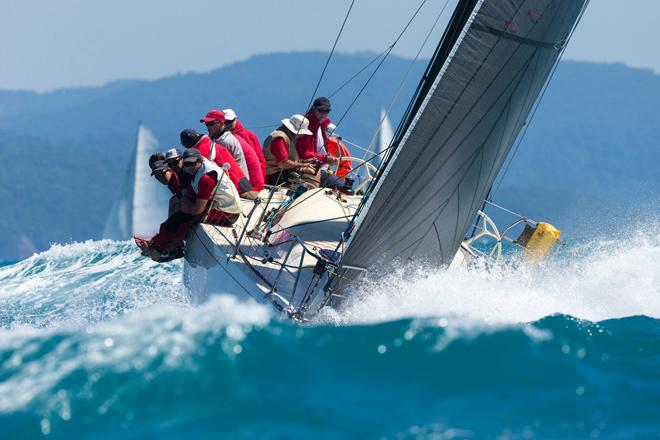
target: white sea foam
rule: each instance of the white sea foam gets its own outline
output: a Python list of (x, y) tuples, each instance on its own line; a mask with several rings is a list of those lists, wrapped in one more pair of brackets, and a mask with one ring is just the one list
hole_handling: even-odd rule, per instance
[(529, 322), (552, 314), (561, 313), (593, 321), (641, 314), (660, 318), (660, 227), (653, 227), (643, 232), (637, 232), (615, 239), (584, 243), (547, 260), (540, 268), (503, 264), (487, 271), (470, 269), (463, 269), (455, 271), (401, 268), (383, 279), (369, 281), (361, 286), (352, 300), (339, 311), (326, 314), (324, 318), (343, 325), (380, 322), (406, 318), (455, 317), (461, 322), (469, 321), (492, 324)]
[[(432, 317), (457, 318), (451, 322), (508, 323), (528, 322), (556, 313), (562, 313), (589, 320), (598, 320), (641, 314), (660, 318), (660, 226), (656, 225), (643, 230), (609, 239), (574, 244), (535, 269), (521, 265), (503, 264), (489, 270), (461, 269), (456, 271), (403, 267), (382, 279), (367, 281), (358, 288), (355, 296), (340, 311), (325, 311), (321, 321), (343, 325), (384, 322), (398, 319)], [(157, 264), (141, 256), (132, 243), (103, 240), (54, 246), (50, 249), (17, 264), (0, 269), (0, 319), (5, 327), (51, 327), (63, 324), (85, 325), (119, 317), (131, 311), (165, 304), (183, 308), (191, 307), (181, 280), (181, 262)]]
[[(88, 373), (87, 382), (98, 380), (97, 371), (142, 371), (146, 383), (168, 369), (196, 368), (193, 357), (218, 339), (226, 356), (241, 356), (244, 336), (256, 327), (269, 326), (275, 314), (269, 307), (250, 302), (241, 302), (232, 296), (218, 296), (200, 307), (191, 307), (181, 283), (181, 262), (158, 265), (141, 256), (132, 244), (107, 241), (89, 242), (53, 247), (20, 263), (0, 269), (0, 315), (4, 329), (0, 329), (0, 352), (5, 353), (0, 369), (6, 372), (8, 380), (0, 384), (0, 412), (12, 412), (28, 406), (37, 399), (48, 399), (41, 406), (66, 419), (69, 396), (53, 392), (64, 379), (81, 370)], [(488, 271), (471, 270), (445, 271), (402, 268), (388, 277), (362, 285), (358, 295), (341, 310), (326, 312), (323, 321), (345, 325), (386, 322), (406, 318), (431, 318), (414, 320), (401, 338), (406, 339), (430, 324), (445, 328), (436, 348), (441, 350), (456, 337), (469, 337), (507, 325), (531, 321), (555, 313), (565, 313), (584, 319), (595, 320), (641, 314), (660, 318), (660, 242), (654, 228), (651, 232), (582, 244), (548, 261), (536, 270), (504, 264)], [(531, 339), (545, 339), (548, 334), (523, 325)]]
[[(219, 295), (201, 307), (191, 308), (182, 280), (180, 262), (157, 264), (142, 256), (132, 243), (104, 240), (53, 246), (48, 250), (11, 266), (0, 268), (0, 319), (4, 328), (0, 328), (0, 353), (4, 354), (0, 368), (9, 378), (0, 384), (0, 413), (16, 411), (27, 406), (36, 399), (48, 399), (39, 406), (50, 409), (65, 418), (67, 414), (68, 396), (52, 393), (61, 381), (78, 371), (87, 372), (89, 385), (99, 378), (95, 372), (144, 371), (147, 376), (154, 376), (161, 370), (176, 368), (196, 368), (190, 360), (193, 354), (220, 337), (227, 356), (234, 356), (242, 352), (241, 341), (252, 327), (266, 325), (273, 317), (270, 308), (251, 302), (240, 302), (234, 296)], [(144, 367), (151, 362), (157, 362), (157, 371)]]
[[(0, 330), (0, 353), (13, 353), (0, 366), (9, 379), (0, 383), (0, 413), (16, 411), (27, 406), (35, 399), (49, 399), (42, 407), (60, 411), (63, 396), (53, 394), (59, 383), (76, 372), (85, 372), (87, 384), (91, 386), (98, 378), (99, 373), (143, 372), (145, 384), (166, 370), (197, 369), (194, 357), (218, 339), (227, 357), (239, 356), (242, 350), (241, 343), (250, 329), (266, 326), (272, 318), (271, 308), (252, 302), (239, 302), (234, 296), (218, 295), (202, 306), (184, 309), (170, 305), (155, 305), (147, 309), (130, 312), (118, 319), (94, 323), (84, 327), (65, 325), (43, 329), (28, 327)], [(118, 393), (128, 391), (122, 388)]]
[(130, 310), (147, 307), (156, 304), (188, 305), (188, 299), (181, 281), (181, 262), (160, 265), (142, 256), (132, 243), (103, 240), (63, 245), (53, 245), (50, 249), (11, 266), (0, 268), (0, 319), (2, 325), (14, 327), (24, 325), (42, 327), (74, 323), (83, 324), (120, 316)]

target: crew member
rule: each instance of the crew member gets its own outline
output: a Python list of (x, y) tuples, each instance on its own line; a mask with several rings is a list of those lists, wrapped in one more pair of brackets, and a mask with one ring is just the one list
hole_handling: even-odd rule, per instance
[(212, 141), (220, 144), (228, 150), (235, 159), (245, 176), (249, 178), (249, 173), (244, 152), (238, 140), (229, 132), (225, 130), (225, 117), (222, 111), (218, 110), (212, 110), (208, 112), (206, 116), (200, 119), (206, 126), (210, 137)]
[[(326, 154), (325, 145), (327, 141), (326, 129), (332, 123), (328, 116), (331, 111), (331, 105), (329, 99), (325, 97), (318, 97), (313, 101), (313, 105), (308, 111), (305, 116), (309, 121), (309, 129), (312, 133), (308, 135), (299, 136), (296, 142), (296, 149), (301, 160), (312, 163), (326, 164), (330, 166), (337, 165), (339, 161), (336, 157)], [(326, 169), (321, 171), (320, 181), (322, 186), (327, 187), (340, 187), (341, 183), (336, 176), (330, 173)]]
[[(259, 156), (250, 142), (241, 136), (234, 132), (234, 127), (236, 123), (236, 115), (234, 111), (230, 109), (222, 110), (225, 117), (225, 131), (227, 131), (237, 139), (241, 146), (245, 157), (248, 170), (250, 183), (255, 191), (260, 191), (264, 186), (264, 177), (260, 161)], [(262, 157), (264, 155), (259, 148)]]
[(188, 175), (184, 174), (182, 169), (183, 163), (181, 150), (175, 148), (171, 148), (165, 152), (165, 159), (167, 166), (171, 172), (171, 176), (169, 176), (167, 186), (174, 195), (180, 199), (188, 183)]
[(178, 178), (175, 172), (170, 168), (165, 160), (158, 160), (153, 163), (151, 175), (155, 177), (158, 182), (168, 187), (168, 188), (173, 195), (169, 201), (168, 217), (180, 210), (180, 202), (182, 193), (182, 189)]
[(231, 153), (220, 144), (212, 141), (208, 136), (197, 132), (191, 129), (185, 129), (180, 134), (181, 144), (186, 148), (195, 148), (199, 150), (205, 158), (215, 162), (218, 166), (222, 167), (225, 163), (229, 164), (229, 169), (227, 172), (231, 181), (233, 182), (241, 197), (252, 199), (256, 198), (258, 192), (253, 190), (253, 188), (249, 181), (243, 173), (241, 169)]
[(204, 158), (199, 150), (192, 148), (186, 150), (183, 155), (183, 168), (185, 173), (191, 175), (191, 180), (181, 202), (181, 210), (171, 216), (162, 224), (158, 233), (149, 240), (134, 237), (136, 243), (142, 250), (144, 254), (157, 261), (161, 260), (171, 251), (179, 247), (188, 232), (200, 222), (224, 226), (230, 226), (237, 220), (240, 213), (240, 201), (238, 193), (223, 169), (219, 167), (214, 163)]
[(350, 152), (343, 142), (341, 137), (335, 134), (336, 125), (330, 123), (326, 129), (326, 134), (327, 140), (325, 146), (327, 153), (339, 158), (340, 161), (336, 173), (337, 177), (341, 179), (345, 178), (352, 170), (352, 163), (350, 159), (342, 159), (345, 158), (350, 158), (351, 156)]
[(267, 183), (270, 185), (278, 185), (287, 181), (292, 172), (302, 176), (303, 174), (312, 175), (316, 174), (316, 170), (313, 165), (300, 161), (296, 147), (296, 140), (299, 135), (311, 135), (311, 131), (308, 130), (309, 121), (303, 115), (295, 114), (291, 118), (282, 120), (282, 125), (272, 132), (265, 140), (263, 146), (263, 152), (266, 159), (267, 167)]

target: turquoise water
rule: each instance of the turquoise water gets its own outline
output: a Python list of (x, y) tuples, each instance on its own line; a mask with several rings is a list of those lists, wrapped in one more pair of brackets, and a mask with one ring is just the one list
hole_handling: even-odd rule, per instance
[(0, 438), (439, 438), (660, 438), (660, 242), (653, 233), (632, 233), (613, 240), (573, 244), (537, 269), (508, 263), (486, 270), (441, 271), (403, 268), (386, 278), (361, 285), (354, 300), (340, 310), (328, 311), (314, 323), (302, 326), (283, 320), (269, 308), (220, 295), (201, 307), (191, 307), (181, 280), (181, 263), (158, 265), (141, 257), (131, 244), (99, 240), (53, 247), (48, 251), (0, 269)]

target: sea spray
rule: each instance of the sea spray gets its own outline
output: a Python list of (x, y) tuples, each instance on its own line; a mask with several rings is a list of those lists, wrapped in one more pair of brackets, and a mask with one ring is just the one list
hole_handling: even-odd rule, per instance
[(360, 296), (306, 326), (286, 320), (267, 306), (219, 295), (200, 307), (190, 307), (181, 279), (181, 263), (158, 265), (140, 256), (132, 244), (104, 241), (59, 245), (16, 264), (0, 268), (0, 437), (133, 437), (184, 438), (213, 436), (291, 438), (501, 438), (654, 437), (658, 431), (657, 415), (660, 411), (660, 325), (657, 299), (659, 242), (652, 233), (636, 233), (622, 239), (569, 244), (535, 271), (510, 262), (482, 271), (401, 270), (387, 278), (360, 286)]
[(337, 310), (326, 310), (323, 316), (327, 321), (342, 325), (354, 323), (372, 323), (405, 318), (449, 316), (489, 323), (507, 323), (533, 321), (555, 313), (562, 313), (593, 321), (635, 315), (660, 316), (660, 234), (655, 233), (656, 227), (642, 232), (636, 231), (621, 240), (603, 240), (566, 246), (539, 266), (529, 265), (519, 259), (504, 259), (503, 264), (482, 268), (463, 268), (449, 271), (411, 265), (397, 268), (384, 278), (367, 279), (353, 290), (351, 299)]
[(135, 309), (147, 308), (155, 304), (170, 304), (188, 306), (189, 300), (181, 281), (181, 262), (160, 265), (140, 255), (132, 243), (104, 240), (62, 245), (54, 245), (48, 250), (13, 265), (0, 268), (0, 326), (13, 327), (26, 325), (34, 327), (53, 327), (59, 323), (83, 325), (87, 323), (115, 318)]

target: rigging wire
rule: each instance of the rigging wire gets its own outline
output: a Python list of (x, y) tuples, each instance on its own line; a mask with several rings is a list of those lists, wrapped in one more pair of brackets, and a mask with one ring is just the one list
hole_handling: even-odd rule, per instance
[(328, 96), (328, 99), (332, 97), (340, 91), (346, 86), (350, 83), (356, 78), (370, 66), (379, 59), (385, 54), (387, 53), (389, 46), (386, 48), (367, 64), (355, 74), (347, 80)]
[[(449, 0), (446, 0), (440, 12), (436, 18), (431, 28), (420, 46), (418, 51), (415, 57), (409, 64), (408, 68), (401, 81), (397, 90), (391, 99), (387, 109), (384, 113), (376, 130), (368, 146), (368, 151), (372, 151), (379, 133), (381, 132), (384, 122), (390, 114), (393, 107), (403, 89), (408, 77), (419, 58), (426, 44), (434, 31), (448, 4)], [(365, 152), (363, 159), (365, 158), (367, 153)]]
[(343, 22), (335, 40), (332, 48), (329, 54), (321, 74), (318, 80), (308, 105), (307, 108), (310, 108), (316, 94), (324, 76), (326, 72), (328, 66), (334, 53), (339, 40), (356, 0), (352, 0), (348, 10), (344, 18)]
[(395, 46), (407, 30), (419, 13), (420, 11), (427, 1), (428, 0), (423, 0), (413, 15), (404, 27), (392, 44), (388, 48), (384, 55), (376, 67), (352, 101), (340, 118), (335, 124), (337, 128), (343, 120), (371, 81), (391, 52)]
[[(427, 1), (428, 0), (423, 0), (407, 23), (397, 36), (393, 43), (387, 48), (378, 64), (358, 93), (335, 125), (336, 128), (343, 120), (372, 79), (387, 58), (389, 54), (408, 29)], [(318, 81), (309, 103), (308, 108), (311, 107), (312, 103), (331, 58), (334, 52), (337, 43), (343, 31), (346, 22), (356, 0), (353, 0), (345, 17), (344, 21), (329, 55), (321, 75)], [(372, 160), (381, 154), (373, 157), (369, 160)], [(354, 169), (359, 169), (362, 164)], [(279, 174), (281, 176), (283, 170), (281, 170)], [(376, 59), (381, 58), (380, 54)], [(389, 148), (382, 151), (389, 151)], [(325, 189), (324, 186), (318, 189)], [(360, 72), (358, 74), (353, 76), (353, 78), (357, 76)], [(367, 65), (362, 71), (366, 69)], [(371, 65), (375, 60), (370, 63)], [(342, 87), (346, 85), (345, 83)]]
[[(306, 108), (309, 109), (311, 106), (330, 62), (334, 53), (339, 40), (342, 34), (347, 21), (349, 17), (356, 0), (352, 0), (344, 19), (325, 64), (320, 76), (317, 82), (308, 104)], [(281, 179), (284, 169), (281, 169), (278, 174), (277, 181)], [(296, 131), (295, 135), (298, 136), (302, 127), (302, 123)]]

